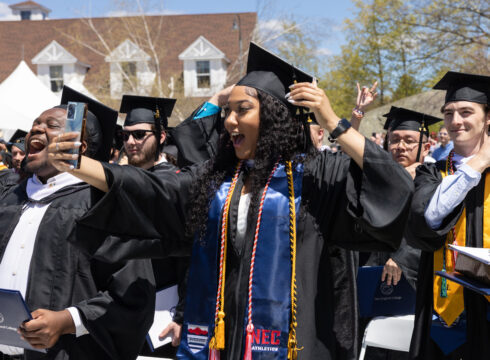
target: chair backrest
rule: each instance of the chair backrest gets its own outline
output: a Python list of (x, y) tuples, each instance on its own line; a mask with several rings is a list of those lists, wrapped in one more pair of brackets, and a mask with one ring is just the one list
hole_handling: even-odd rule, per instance
[(377, 317), (372, 319), (367, 326), (365, 333), (365, 337), (363, 341), (367, 346), (371, 346), (407, 352), (409, 351), (412, 334), (414, 326), (414, 315), (403, 315), (405, 316), (385, 317)]

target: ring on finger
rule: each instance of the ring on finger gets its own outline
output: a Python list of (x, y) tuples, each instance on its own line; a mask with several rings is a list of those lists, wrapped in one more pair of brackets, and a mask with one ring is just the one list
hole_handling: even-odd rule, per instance
[(56, 151), (59, 151), (59, 142), (56, 142)]

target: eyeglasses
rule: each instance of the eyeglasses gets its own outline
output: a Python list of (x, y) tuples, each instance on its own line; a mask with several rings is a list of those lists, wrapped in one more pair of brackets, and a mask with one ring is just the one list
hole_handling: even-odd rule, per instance
[[(405, 140), (401, 138), (399, 139), (395, 139), (391, 140), (391, 138), (388, 142), (389, 147), (390, 146), (397, 147), (401, 144), (403, 143), (406, 148), (410, 149), (414, 147), (419, 144), (419, 141), (410, 139), (409, 140)], [(427, 142), (422, 142), (425, 143)]]
[(134, 136), (132, 137), (136, 140), (142, 140), (148, 132), (149, 133), (156, 133), (152, 130), (134, 130), (130, 131), (128, 130), (124, 130), (121, 132), (123, 140), (126, 142), (128, 141), (130, 136)]

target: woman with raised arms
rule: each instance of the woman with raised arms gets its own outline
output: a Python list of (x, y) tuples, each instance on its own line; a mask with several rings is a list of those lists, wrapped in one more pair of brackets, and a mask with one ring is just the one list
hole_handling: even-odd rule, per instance
[[(182, 340), (178, 354), (181, 359), (336, 359), (342, 354), (338, 331), (339, 322), (333, 310), (335, 295), (328, 251), (329, 244), (336, 244), (345, 248), (367, 251), (394, 251), (402, 234), (413, 187), (411, 178), (403, 168), (391, 160), (389, 154), (351, 128), (349, 122), (335, 114), (324, 91), (318, 88), (313, 78), (252, 43), (249, 52), (247, 75), (238, 82), (231, 92), (225, 106), (225, 132), (222, 136), (217, 156), (206, 163), (158, 177), (141, 169), (102, 163), (83, 157), (80, 169), (71, 169), (64, 161), (71, 157), (63, 151), (74, 147), (70, 132), (61, 136), (49, 146), (51, 162), (60, 170), (68, 171), (102, 191), (99, 202), (78, 222), (78, 245), (96, 256), (107, 249), (120, 251), (122, 256), (170, 256), (192, 248)], [(298, 107), (310, 108), (319, 122), (342, 147), (344, 153), (310, 152), (303, 122), (296, 114)], [(132, 240), (112, 246), (102, 235), (108, 233)]]

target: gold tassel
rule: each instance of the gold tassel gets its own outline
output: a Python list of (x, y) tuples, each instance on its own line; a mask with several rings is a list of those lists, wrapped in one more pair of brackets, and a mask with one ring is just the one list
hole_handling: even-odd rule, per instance
[(297, 358), (297, 350), (298, 352), (297, 346), (296, 339), (295, 341), (294, 336), (291, 332), (289, 335), (288, 344), (288, 360), (296, 360)]
[(219, 319), (217, 328), (216, 337), (216, 349), (223, 350), (225, 347), (225, 324), (224, 320), (225, 314), (222, 310), (218, 314)]
[(216, 349), (216, 341), (215, 336), (213, 336), (210, 341), (209, 344), (209, 349)]

